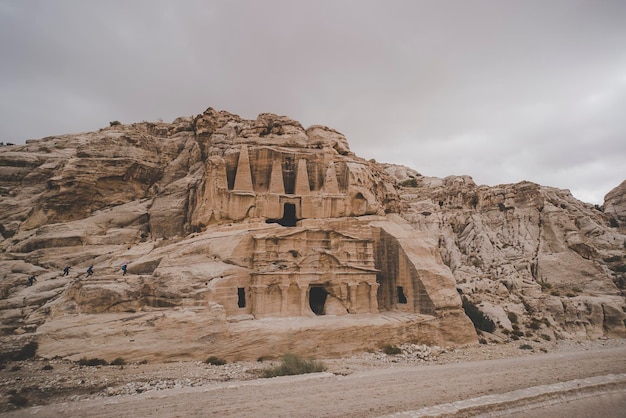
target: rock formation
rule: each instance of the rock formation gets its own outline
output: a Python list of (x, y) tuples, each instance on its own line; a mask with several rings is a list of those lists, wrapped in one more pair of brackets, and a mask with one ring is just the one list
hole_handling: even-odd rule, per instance
[[(475, 303), (495, 321), (502, 337), (539, 336), (546, 339), (561, 338), (595, 338), (605, 335), (625, 337), (624, 314), (626, 238), (614, 220), (624, 217), (624, 183), (608, 194), (603, 208), (579, 202), (567, 191), (526, 182), (490, 187), (476, 185), (468, 176), (451, 176), (444, 179), (424, 177), (413, 174), (403, 182), (406, 187), (401, 187), (402, 215), (414, 228), (438, 239), (438, 247), (446, 264), (452, 271), (459, 291)], [(398, 172), (397, 167), (390, 166), (388, 172)]]
[[(365, 161), (352, 153), (344, 136), (328, 127), (316, 126), (305, 129), (297, 122), (282, 116), (262, 114), (254, 121), (209, 108), (202, 114), (165, 123), (114, 124), (97, 132), (50, 137), (0, 149), (1, 346), (6, 354), (35, 339), (41, 356), (124, 358), (128, 360), (202, 359), (211, 354), (230, 360), (280, 356), (288, 351), (307, 356), (341, 355), (386, 344), (417, 343), (453, 345), (477, 342), (477, 333), (462, 307), (461, 295), (473, 301), (499, 325), (489, 339), (517, 338), (520, 333), (552, 338), (624, 336), (624, 234), (617, 228), (624, 218), (623, 185), (608, 195), (603, 211), (575, 200), (568, 192), (526, 183), (493, 187), (476, 186), (469, 177), (427, 178), (410, 169)], [(26, 279), (33, 274), (38, 280), (30, 287)], [(70, 275), (60, 274), (65, 266), (72, 266)], [(94, 275), (86, 275), (87, 266), (93, 266)], [(119, 268), (128, 264), (126, 275)]]
[[(0, 223), (3, 276), (0, 310), (6, 348), (36, 338), (40, 355), (74, 357), (91, 356), (143, 359), (202, 358), (209, 353), (231, 359), (279, 356), (288, 351), (306, 355), (337, 355), (389, 343), (412, 341), (443, 344), (461, 344), (476, 341), (474, 329), (464, 314), (452, 274), (444, 264), (432, 238), (414, 229), (398, 215), (399, 197), (394, 179), (379, 166), (351, 154), (345, 136), (321, 125), (304, 129), (299, 123), (284, 117), (262, 113), (256, 120), (244, 120), (235, 115), (210, 109), (195, 118), (179, 118), (172, 123), (115, 125), (96, 132), (47, 138), (3, 149), (0, 158)], [(38, 277), (33, 286), (25, 286), (29, 274)], [(59, 275), (65, 266), (72, 266), (71, 275)], [(95, 273), (89, 277), (85, 272), (91, 264)], [(119, 269), (127, 263), (128, 275)]]

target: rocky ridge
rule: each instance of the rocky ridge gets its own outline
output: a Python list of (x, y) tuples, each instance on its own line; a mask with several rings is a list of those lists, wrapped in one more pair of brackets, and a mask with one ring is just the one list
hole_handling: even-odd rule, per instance
[[(476, 185), (467, 175), (440, 179), (424, 177), (411, 169), (365, 161), (352, 153), (344, 136), (330, 128), (315, 126), (306, 129), (285, 116), (262, 114), (254, 121), (209, 108), (202, 114), (165, 123), (114, 124), (97, 132), (46, 138), (0, 149), (0, 240), (2, 351), (9, 357), (30, 341), (37, 341), (40, 356), (125, 358), (163, 361), (202, 358), (213, 352), (232, 360), (274, 356), (289, 351), (325, 357), (346, 354), (388, 343), (467, 344), (478, 340), (469, 320), (462, 312), (460, 294), (478, 306), (497, 325), (493, 332), (480, 336), (483, 340), (504, 341), (525, 336), (546, 339), (624, 337), (624, 267), (626, 251), (624, 229), (624, 183), (610, 193), (602, 208), (576, 201), (568, 192), (526, 182), (492, 187)], [(92, 264), (96, 273), (89, 278), (84, 271)], [(38, 279), (32, 287), (25, 282), (31, 274)], [(70, 275), (62, 276), (64, 266), (73, 266)], [(129, 275), (118, 269), (127, 262)]]
[(397, 177), (401, 184), (402, 215), (415, 228), (437, 237), (443, 259), (454, 275), (458, 291), (481, 308), (497, 325), (495, 334), (505, 339), (535, 334), (548, 339), (595, 338), (605, 335), (624, 337), (624, 312), (626, 243), (623, 231), (623, 209), (624, 183), (608, 193), (603, 208), (578, 201), (567, 191), (525, 182), (490, 187), (476, 185), (469, 176), (451, 176), (443, 179), (420, 176), (416, 173), (391, 166), (386, 169), (391, 173), (402, 173)]

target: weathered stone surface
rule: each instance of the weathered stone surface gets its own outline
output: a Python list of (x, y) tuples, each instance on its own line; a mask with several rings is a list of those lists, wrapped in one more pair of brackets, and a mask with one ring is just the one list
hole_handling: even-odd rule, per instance
[[(0, 286), (1, 345), (37, 339), (40, 355), (164, 360), (202, 357), (208, 351), (232, 360), (274, 356), (287, 352), (320, 356), (340, 355), (372, 346), (410, 342), (449, 345), (477, 342), (476, 332), (462, 308), (459, 290), (499, 324), (493, 338), (505, 338), (516, 326), (557, 337), (593, 337), (624, 334), (623, 260), (625, 235), (610, 225), (612, 217), (621, 222), (623, 192), (613, 191), (603, 213), (574, 199), (567, 192), (526, 183), (493, 187), (476, 186), (469, 177), (427, 178), (408, 168), (368, 162), (352, 154), (344, 135), (319, 125), (306, 129), (287, 117), (261, 113), (254, 121), (209, 108), (203, 114), (166, 123), (117, 125), (95, 132), (46, 138), (0, 151), (0, 265), (3, 277)], [(510, 311), (518, 314), (520, 325), (510, 322)], [(30, 274), (38, 278), (32, 286), (26, 286)], [(65, 266), (72, 266), (69, 276), (61, 273)], [(94, 274), (87, 277), (87, 266), (93, 266)]]
[(611, 225), (619, 227), (622, 233), (626, 233), (626, 180), (613, 189), (605, 196), (604, 205), (604, 212), (611, 217), (610, 220)]
[[(403, 206), (401, 213), (415, 228), (437, 238), (443, 260), (453, 273), (458, 290), (472, 300), (504, 330), (512, 330), (512, 325), (507, 316), (510, 311), (519, 317), (517, 327), (533, 334), (542, 334), (560, 338), (594, 338), (605, 334), (625, 337), (624, 318), (624, 262), (626, 258), (625, 235), (611, 225), (611, 216), (617, 216), (623, 195), (616, 189), (608, 195), (604, 213), (598, 208), (575, 200), (569, 192), (527, 182), (492, 187), (478, 186), (468, 176), (451, 176), (444, 179), (413, 176), (415, 187), (402, 187)], [(406, 172), (388, 167), (387, 172)], [(607, 214), (606, 207), (610, 208), (615, 215)], [(403, 174), (397, 180), (407, 180)]]

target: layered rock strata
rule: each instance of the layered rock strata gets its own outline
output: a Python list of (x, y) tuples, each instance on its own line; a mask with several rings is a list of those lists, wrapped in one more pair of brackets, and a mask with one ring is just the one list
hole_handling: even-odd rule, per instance
[[(40, 355), (73, 357), (94, 356), (158, 360), (206, 357), (207, 353), (231, 359), (247, 359), (293, 352), (304, 355), (335, 355), (385, 344), (412, 341), (444, 345), (476, 342), (476, 333), (462, 309), (454, 280), (431, 237), (413, 228), (395, 213), (401, 204), (394, 179), (378, 165), (351, 154), (344, 135), (323, 126), (305, 128), (289, 118), (264, 113), (255, 120), (244, 120), (235, 115), (210, 109), (197, 117), (176, 119), (173, 123), (115, 125), (97, 132), (46, 138), (19, 146), (5, 147), (0, 153), (0, 224), (3, 276), (0, 307), (5, 350), (36, 338)], [(29, 274), (38, 278), (33, 287), (25, 284)], [(59, 274), (65, 266), (72, 266), (70, 275)], [(86, 275), (87, 266), (93, 266), (94, 275)], [(120, 265), (128, 265), (127, 274), (120, 271)]]

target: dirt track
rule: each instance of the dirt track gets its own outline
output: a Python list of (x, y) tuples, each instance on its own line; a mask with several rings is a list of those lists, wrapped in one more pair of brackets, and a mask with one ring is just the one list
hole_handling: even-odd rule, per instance
[[(340, 376), (329, 373), (234, 382), (213, 383), (198, 387), (146, 392), (138, 395), (94, 399), (29, 408), (9, 413), (5, 416), (88, 417), (122, 416), (145, 417), (235, 416), (240, 417), (376, 417), (406, 411), (416, 411), (423, 408), (486, 395), (503, 394), (520, 389), (553, 384), (591, 377), (613, 375), (626, 373), (626, 345), (583, 351), (560, 351), (521, 357), (474, 361), (436, 365), (391, 365), (387, 368), (359, 371), (346, 376)], [(620, 382), (596, 388), (600, 391), (624, 392), (626, 378)], [(603, 417), (620, 416), (624, 409), (603, 411)], [(620, 396), (617, 403), (623, 408), (624, 397)]]

